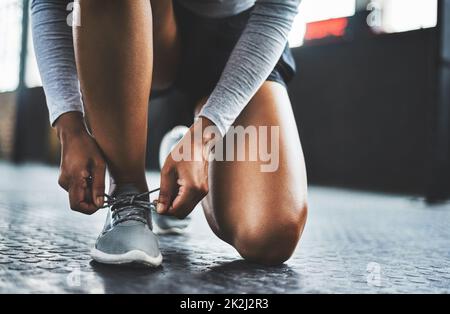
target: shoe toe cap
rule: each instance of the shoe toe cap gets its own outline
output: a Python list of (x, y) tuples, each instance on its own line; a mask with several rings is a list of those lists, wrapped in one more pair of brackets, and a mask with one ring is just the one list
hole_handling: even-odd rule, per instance
[(98, 238), (96, 245), (96, 249), (108, 254), (124, 254), (131, 251), (136, 250), (145, 252), (149, 256), (155, 257), (159, 255), (159, 247), (156, 235), (146, 226), (142, 224), (137, 225), (120, 225), (116, 226), (111, 230), (105, 233)]

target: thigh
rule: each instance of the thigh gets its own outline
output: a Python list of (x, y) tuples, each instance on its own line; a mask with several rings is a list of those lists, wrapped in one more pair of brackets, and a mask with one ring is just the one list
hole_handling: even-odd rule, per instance
[(153, 49), (154, 53), (152, 90), (160, 90), (168, 88), (174, 82), (177, 72), (181, 50), (180, 40), (172, 0), (150, 0), (152, 9), (153, 23)]
[[(237, 119), (234, 126), (255, 127), (267, 126), (272, 132), (268, 131), (267, 144), (274, 158), (278, 157), (278, 166), (271, 172), (262, 171), (261, 165), (267, 166), (268, 162), (260, 159), (256, 161), (215, 161), (210, 164), (210, 191), (202, 204), (209, 224), (217, 236), (229, 243), (236, 246), (237, 237), (250, 232), (257, 235), (277, 235), (276, 227), (283, 232), (283, 226), (289, 227), (293, 225), (293, 236), (288, 238), (295, 244), (302, 231), (306, 218), (306, 200), (307, 186), (306, 173), (303, 155), (297, 128), (289, 98), (285, 87), (278, 83), (266, 81)], [(250, 144), (247, 140), (244, 145), (247, 156), (249, 156)], [(279, 137), (273, 141), (276, 135), (273, 131), (277, 126), (279, 130)], [(223, 141), (225, 143), (230, 134), (229, 132)], [(260, 131), (258, 137), (263, 135)], [(272, 160), (273, 166), (276, 162)]]

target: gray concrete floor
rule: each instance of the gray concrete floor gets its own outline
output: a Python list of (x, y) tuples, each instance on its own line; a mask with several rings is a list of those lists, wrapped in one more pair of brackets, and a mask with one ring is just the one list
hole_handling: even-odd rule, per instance
[[(450, 292), (450, 205), (428, 207), (419, 200), (403, 196), (376, 194), (317, 187), (310, 188), (310, 216), (302, 239), (293, 257), (284, 265), (277, 267), (263, 267), (247, 263), (240, 258), (233, 248), (217, 239), (209, 229), (200, 210), (194, 211), (191, 232), (184, 236), (171, 236), (159, 237), (164, 259), (163, 267), (155, 270), (118, 268), (99, 265), (92, 262), (88, 254), (103, 224), (105, 210), (89, 217), (69, 211), (65, 193), (57, 187), (58, 169), (33, 165), (15, 167), (0, 162), (0, 292), (27, 293), (115, 293), (119, 292), (138, 293), (390, 293), (409, 293), (413, 292), (436, 293)], [(151, 188), (158, 186), (158, 175), (148, 173)]]

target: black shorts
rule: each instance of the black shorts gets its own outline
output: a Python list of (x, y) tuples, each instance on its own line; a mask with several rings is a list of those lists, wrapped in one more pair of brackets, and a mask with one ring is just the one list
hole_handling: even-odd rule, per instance
[[(251, 12), (252, 8), (237, 15), (223, 18), (209, 18), (198, 15), (178, 4), (175, 0), (174, 5), (176, 20), (182, 46), (182, 51), (180, 64), (175, 86), (188, 95), (195, 101), (210, 95), (217, 84), (228, 60), (231, 53), (245, 28)], [(295, 74), (296, 70), (295, 62), (288, 45), (286, 45), (284, 52), (273, 70), (266, 80), (278, 82), (286, 86)]]

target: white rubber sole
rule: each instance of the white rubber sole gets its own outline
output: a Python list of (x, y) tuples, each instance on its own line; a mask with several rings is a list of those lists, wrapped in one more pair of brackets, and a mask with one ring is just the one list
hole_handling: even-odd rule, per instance
[(91, 251), (91, 255), (92, 259), (100, 263), (107, 264), (119, 265), (130, 264), (140, 264), (151, 267), (157, 267), (161, 265), (162, 261), (162, 257), (161, 253), (156, 257), (152, 257), (142, 251), (138, 250), (133, 250), (123, 254), (108, 254), (93, 248)]
[(180, 228), (174, 227), (165, 229), (161, 228), (156, 224), (154, 224), (154, 230), (156, 234), (163, 235), (182, 235), (186, 233), (189, 227), (184, 228)]

